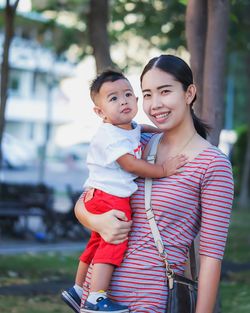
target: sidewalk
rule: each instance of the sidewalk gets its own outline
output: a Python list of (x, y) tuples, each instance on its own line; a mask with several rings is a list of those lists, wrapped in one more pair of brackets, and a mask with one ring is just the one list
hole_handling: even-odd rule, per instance
[(32, 253), (53, 252), (57, 252), (70, 253), (74, 251), (82, 251), (84, 248), (86, 243), (83, 241), (73, 242), (75, 241), (63, 241), (52, 243), (40, 242), (33, 240), (28, 241), (26, 240), (11, 239), (1, 238), (0, 241), (0, 255), (9, 255), (27, 253)]

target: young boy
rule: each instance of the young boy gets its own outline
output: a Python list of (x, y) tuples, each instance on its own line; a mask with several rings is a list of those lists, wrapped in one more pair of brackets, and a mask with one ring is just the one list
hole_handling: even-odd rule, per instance
[[(85, 184), (87, 190), (84, 200), (86, 209), (92, 213), (101, 214), (115, 208), (124, 212), (129, 221), (131, 217), (131, 211), (128, 198), (137, 190), (137, 185), (133, 180), (138, 176), (156, 178), (165, 177), (176, 173), (178, 168), (182, 167), (186, 162), (186, 158), (181, 155), (167, 161), (162, 164), (150, 164), (140, 158), (142, 154), (140, 140), (141, 131), (156, 132), (156, 128), (147, 125), (139, 126), (133, 120), (137, 112), (137, 99), (129, 82), (124, 75), (116, 71), (108, 70), (99, 75), (92, 83), (90, 90), (91, 97), (95, 105), (94, 110), (97, 115), (102, 118), (103, 122), (90, 144), (87, 160), (89, 176)], [(129, 312), (128, 307), (118, 304), (107, 297), (107, 290), (115, 267), (120, 265), (127, 247), (127, 241), (117, 245), (106, 243), (97, 232), (92, 232), (91, 237), (80, 259), (75, 286), (62, 293), (62, 299), (76, 312), (80, 312), (80, 306), (82, 291), (82, 284), (85, 279), (89, 265), (93, 263), (89, 295), (81, 309), (81, 313), (102, 312), (124, 313)]]

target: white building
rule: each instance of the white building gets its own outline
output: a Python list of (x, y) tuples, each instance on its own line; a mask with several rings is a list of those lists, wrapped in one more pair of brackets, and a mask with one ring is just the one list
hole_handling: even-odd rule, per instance
[[(52, 51), (45, 47), (36, 40), (37, 36), (35, 27), (27, 33), (27, 27), (22, 30), (22, 26), (18, 26), (10, 48), (9, 63), (10, 68), (8, 97), (5, 115), (5, 132), (10, 133), (24, 142), (32, 143), (37, 148), (43, 145), (46, 139), (46, 133), (49, 129), (50, 137), (49, 135), (50, 148), (53, 148), (53, 137), (58, 127), (72, 122), (73, 117), (70, 108), (69, 100), (60, 87), (60, 82), (65, 78), (72, 76), (74, 68), (70, 63), (65, 60), (59, 60)], [(0, 29), (0, 62), (2, 57), (2, 51), (4, 36)], [(25, 18), (33, 20), (40, 17), (31, 13), (26, 13)], [(45, 36), (50, 34), (48, 32)]]

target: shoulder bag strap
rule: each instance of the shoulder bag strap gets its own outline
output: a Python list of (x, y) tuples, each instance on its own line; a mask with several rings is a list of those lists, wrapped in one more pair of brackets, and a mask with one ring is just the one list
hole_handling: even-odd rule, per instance
[[(167, 260), (167, 254), (164, 248), (164, 245), (157, 225), (154, 217), (154, 213), (151, 206), (151, 197), (152, 183), (152, 179), (150, 178), (145, 178), (145, 189), (144, 193), (145, 201), (145, 208), (147, 219), (149, 223), (156, 247), (159, 253), (159, 254), (165, 263), (167, 271), (167, 276), (171, 275), (172, 277), (173, 272), (169, 265), (169, 264)], [(162, 134), (155, 134), (157, 135), (153, 135), (148, 144), (149, 148), (148, 156), (147, 157), (147, 161), (152, 164), (154, 164), (156, 159), (156, 155), (158, 144), (161, 138)]]
[[(170, 266), (167, 260), (167, 254), (164, 248), (164, 245), (157, 225), (154, 216), (153, 210), (151, 206), (151, 202), (152, 178), (145, 178), (145, 188), (144, 192), (145, 204), (145, 208), (147, 219), (149, 223), (156, 247), (161, 257), (165, 263), (168, 279), (169, 277), (170, 281), (173, 275), (173, 271)], [(152, 164), (155, 163), (158, 144), (163, 134), (157, 134), (153, 135), (148, 143), (149, 153), (148, 151), (147, 161)], [(190, 269), (192, 278), (195, 279), (196, 274), (195, 261), (195, 254), (193, 242), (190, 251)]]

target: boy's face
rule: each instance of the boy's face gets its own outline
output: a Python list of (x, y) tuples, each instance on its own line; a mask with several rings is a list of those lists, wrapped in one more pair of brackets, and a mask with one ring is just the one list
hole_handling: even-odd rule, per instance
[(99, 115), (103, 120), (105, 122), (110, 123), (116, 126), (127, 129), (131, 129), (131, 122), (137, 113), (138, 110), (137, 105), (137, 99), (134, 94), (133, 90), (129, 82), (125, 79), (120, 79), (113, 82), (105, 82), (101, 87), (98, 94), (94, 96), (95, 107), (94, 108), (95, 113)]

